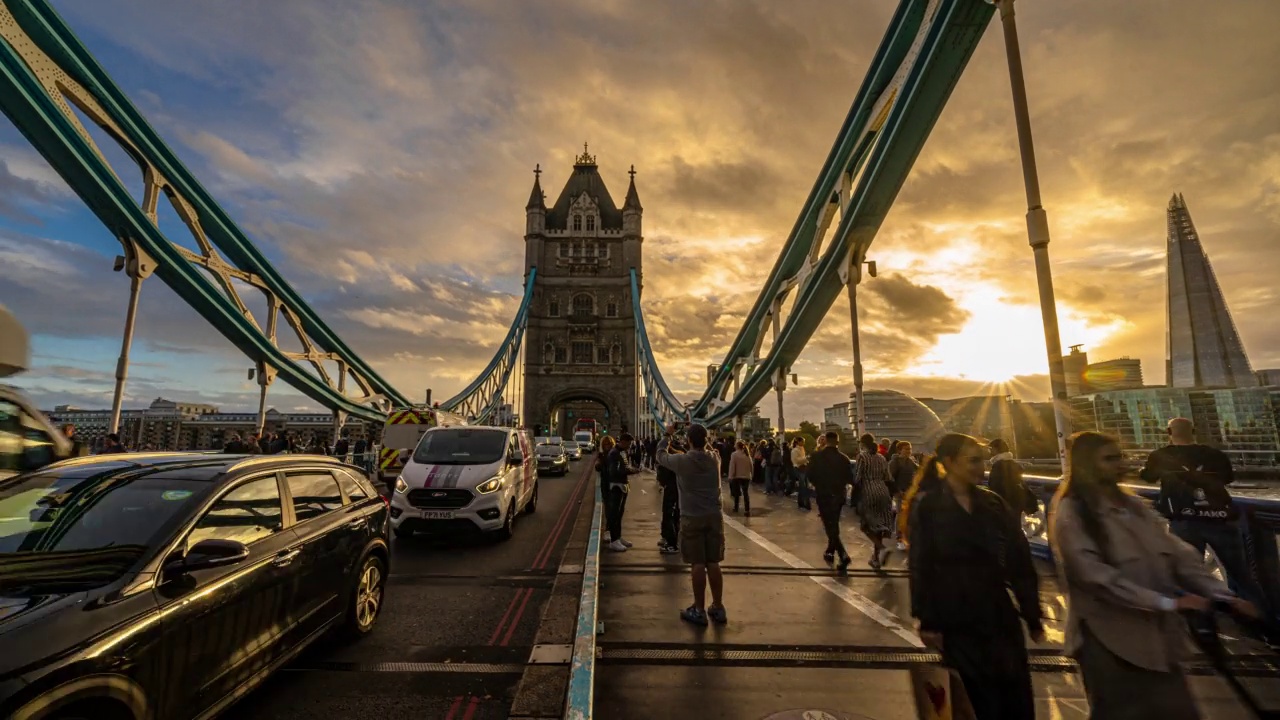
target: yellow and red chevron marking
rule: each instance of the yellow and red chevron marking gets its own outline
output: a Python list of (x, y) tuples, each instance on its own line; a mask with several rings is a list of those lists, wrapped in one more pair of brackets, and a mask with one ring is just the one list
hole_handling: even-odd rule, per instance
[(388, 416), (386, 423), (388, 425), (412, 424), (433, 426), (437, 423), (433, 412), (424, 410), (407, 409), (392, 411)]
[(399, 450), (395, 448), (382, 448), (379, 453), (379, 468), (384, 470), (389, 469), (394, 465), (398, 466)]

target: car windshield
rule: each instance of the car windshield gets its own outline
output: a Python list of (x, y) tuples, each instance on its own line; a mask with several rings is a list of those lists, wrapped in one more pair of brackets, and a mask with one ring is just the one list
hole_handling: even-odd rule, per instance
[(543, 443), (536, 446), (536, 451), (538, 455), (556, 456), (562, 454), (562, 446)]
[(53, 584), (94, 585), (109, 582), (120, 576), (211, 490), (210, 482), (141, 475), (136, 472), (87, 472), (81, 466), (71, 473), (45, 472), (14, 477), (0, 485), (0, 588)]
[(449, 428), (427, 432), (418, 445), (413, 456), (413, 461), (422, 464), (446, 465), (450, 464), (465, 465), (494, 463), (501, 459), (507, 444), (507, 431), (491, 429)]

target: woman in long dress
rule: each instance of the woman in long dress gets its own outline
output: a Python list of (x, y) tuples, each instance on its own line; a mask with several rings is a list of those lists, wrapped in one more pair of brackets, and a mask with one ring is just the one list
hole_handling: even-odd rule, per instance
[(862, 531), (873, 543), (873, 551), (868, 563), (873, 570), (879, 570), (887, 559), (888, 552), (884, 546), (884, 540), (891, 535), (894, 521), (891, 488), (892, 480), (887, 461), (879, 452), (875, 437), (868, 433), (859, 438), (860, 452), (857, 459), (857, 472), (853, 491)]

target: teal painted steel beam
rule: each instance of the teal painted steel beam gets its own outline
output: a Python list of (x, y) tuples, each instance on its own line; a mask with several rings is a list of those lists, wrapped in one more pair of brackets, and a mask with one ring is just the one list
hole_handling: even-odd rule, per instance
[(993, 15), (994, 7), (981, 0), (940, 0), (933, 24), (920, 47), (920, 56), (907, 74), (861, 177), (832, 240), (821, 257), (810, 281), (801, 287), (791, 312), (767, 358), (748, 375), (728, 406), (705, 419), (712, 426), (722, 424), (757, 404), (771, 388), (770, 378), (782, 368), (791, 367), (844, 287), (840, 274), (851, 256), (860, 258), (871, 243)]
[[(72, 94), (54, 99), (12, 43), (3, 40), (0, 46), (0, 108), (115, 236), (136, 244), (157, 262), (156, 274), (251, 360), (272, 366), (284, 380), (314, 400), (334, 410), (369, 419), (381, 419), (382, 410), (352, 400), (290, 359), (166, 238), (61, 106)], [(3, 0), (27, 39), (88, 95), (114, 125), (108, 131), (142, 167), (149, 166), (166, 181), (165, 193), (176, 193), (193, 212), (207, 239), (239, 272), (253, 274), (282, 308), (288, 308), (317, 353), (335, 357), (372, 396), (381, 396), (393, 404), (409, 404), (333, 333), (258, 251), (170, 151), (52, 9), (41, 0)]]

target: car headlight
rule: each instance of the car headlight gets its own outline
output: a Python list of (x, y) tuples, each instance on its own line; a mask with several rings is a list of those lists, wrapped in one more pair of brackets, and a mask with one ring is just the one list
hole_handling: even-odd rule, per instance
[(402, 494), (407, 492), (408, 488), (407, 484), (402, 476), (398, 476), (396, 480), (395, 487), (395, 492)]
[(499, 489), (501, 485), (501, 477), (494, 477), (484, 482), (477, 486), (477, 491), (483, 494), (491, 493)]

